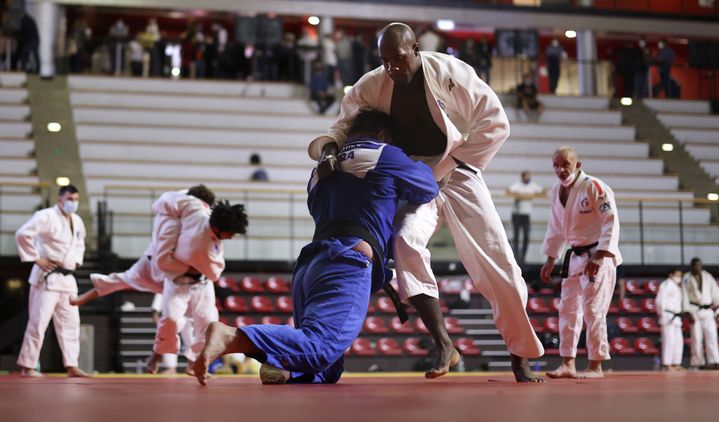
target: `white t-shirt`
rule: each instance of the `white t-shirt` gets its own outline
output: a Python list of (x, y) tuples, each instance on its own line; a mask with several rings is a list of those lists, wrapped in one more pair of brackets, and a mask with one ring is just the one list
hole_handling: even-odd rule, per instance
[[(520, 180), (512, 184), (508, 189), (510, 193), (521, 195), (535, 195), (540, 194), (544, 191), (543, 187), (536, 183), (531, 181), (525, 184), (524, 182)], [(516, 214), (530, 215), (532, 211), (532, 199), (515, 199), (513, 211)]]

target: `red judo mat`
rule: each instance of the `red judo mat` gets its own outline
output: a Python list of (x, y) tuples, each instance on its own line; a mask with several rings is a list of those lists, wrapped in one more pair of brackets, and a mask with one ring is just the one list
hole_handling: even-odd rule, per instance
[(82, 380), (51, 376), (40, 379), (22, 379), (15, 375), (0, 377), (0, 421), (98, 422), (181, 421), (359, 421), (534, 421), (601, 421), (605, 422), (638, 421), (683, 421), (698, 422), (719, 420), (719, 372), (659, 373), (635, 373), (612, 373), (602, 380), (550, 380), (543, 384), (516, 384), (508, 373), (453, 374), (434, 380), (426, 380), (419, 374), (348, 374), (337, 385), (312, 385), (262, 386), (256, 376), (214, 377), (206, 387), (199, 386), (193, 378), (180, 376), (174, 377), (106, 375)]

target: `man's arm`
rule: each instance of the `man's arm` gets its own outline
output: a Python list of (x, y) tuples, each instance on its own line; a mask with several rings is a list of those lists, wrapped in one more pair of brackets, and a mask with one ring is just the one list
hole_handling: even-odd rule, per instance
[(39, 256), (36, 246), (36, 239), (39, 231), (49, 225), (49, 220), (47, 212), (41, 210), (34, 213), (32, 217), (16, 231), (15, 235), (19, 256), (22, 262), (33, 262), (39, 266), (44, 272), (52, 271), (57, 267), (58, 263), (52, 260)]
[(590, 186), (589, 196), (593, 201), (595, 211), (599, 217), (601, 225), (597, 248), (585, 268), (585, 274), (589, 276), (595, 276), (604, 258), (608, 257), (613, 258), (618, 250), (619, 230), (620, 232), (619, 222), (616, 213), (616, 205), (612, 190), (601, 182), (595, 179)]
[[(551, 274), (556, 260), (564, 246), (565, 240), (561, 230), (562, 224), (560, 217), (555, 211), (555, 207), (550, 205), (550, 216), (542, 247), (542, 253), (548, 257), (540, 271), (540, 278), (547, 283), (551, 283)], [(556, 198), (557, 194), (556, 189), (552, 189), (552, 196)]]

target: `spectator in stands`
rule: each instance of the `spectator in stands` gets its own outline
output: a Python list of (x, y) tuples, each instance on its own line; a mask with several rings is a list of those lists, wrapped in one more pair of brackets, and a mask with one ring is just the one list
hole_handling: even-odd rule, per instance
[(360, 332), (366, 315), (371, 292), (383, 288), (396, 295), (395, 289), (386, 289), (392, 274), (387, 268), (394, 220), (399, 200), (416, 204), (428, 202), (438, 194), (438, 187), (430, 168), (424, 164), (410, 160), (399, 148), (384, 143), (390, 140), (390, 119), (387, 114), (376, 111), (363, 111), (355, 119), (348, 131), (349, 140), (342, 151), (342, 171), (322, 180), (316, 176), (318, 169), (313, 170), (308, 188), (308, 207), (316, 223), (315, 240), (303, 249), (297, 260), (293, 276), (294, 319), (296, 328), (285, 325), (253, 325), (237, 328), (217, 323), (210, 327), (206, 346), (193, 367), (200, 384), (206, 384), (208, 366), (217, 356), (229, 353), (244, 353), (264, 363), (259, 373), (264, 384), (304, 383), (337, 383), (344, 369), (343, 354)]
[(70, 72), (75, 73), (80, 73), (84, 72), (87, 51), (92, 35), (92, 30), (86, 23), (84, 19), (77, 19), (73, 24), (72, 32), (69, 34), (68, 41), (68, 54), (69, 58)]
[(622, 96), (631, 97), (635, 94), (635, 89), (634, 85), (637, 63), (637, 58), (640, 53), (640, 50), (633, 46), (632, 42), (626, 42), (625, 47), (619, 50), (616, 64), (617, 70), (622, 79)]
[(31, 219), (21, 226), (15, 234), (19, 255), (22, 262), (34, 262), (30, 276), (29, 316), (22, 346), (17, 361), (23, 377), (37, 377), (42, 376), (36, 369), (46, 329), (52, 318), (63, 356), (63, 362), (69, 377), (85, 377), (89, 375), (78, 368), (78, 360), (80, 349), (80, 317), (78, 309), (70, 305), (69, 298), (77, 294), (77, 284), (74, 271), (82, 265), (85, 248), (85, 227), (83, 221), (76, 213), (79, 204), (80, 196), (76, 186), (68, 185), (60, 188), (56, 205), (34, 213)]
[(355, 82), (353, 80), (352, 67), (353, 64), (352, 49), (353, 38), (347, 34), (342, 29), (336, 32), (336, 48), (339, 74), (341, 82), (343, 86), (351, 85)]
[(636, 57), (636, 61), (634, 81), (634, 98), (644, 98), (648, 96), (649, 90), (648, 83), (649, 85), (649, 72), (652, 61), (652, 56), (644, 38), (642, 37), (638, 42), (638, 46), (639, 46)]
[(295, 43), (297, 38), (293, 32), (286, 32), (283, 36), (281, 43), (277, 45), (275, 54), (277, 58), (278, 66), (278, 80), (283, 81), (288, 81), (299, 82), (300, 80), (299, 60)]
[(40, 39), (36, 23), (33, 17), (25, 12), (21, 18), (19, 30), (16, 35), (17, 47), (16, 46), (15, 66), (13, 66), (16, 70), (34, 73), (38, 73), (40, 68), (39, 49)]
[(682, 282), (682, 310), (691, 314), (691, 318), (694, 322), (691, 331), (691, 358), (690, 365), (694, 368), (719, 369), (719, 346), (717, 342), (717, 324), (714, 313), (719, 306), (719, 286), (713, 276), (703, 269), (701, 260), (696, 257), (691, 260), (691, 271), (684, 275)]
[(564, 362), (555, 370), (546, 373), (550, 378), (574, 378), (578, 376), (575, 363), (578, 343), (583, 322), (586, 322), (589, 366), (580, 376), (584, 378), (603, 378), (602, 361), (610, 359), (606, 319), (616, 280), (616, 267), (623, 261), (618, 247), (619, 225), (613, 191), (602, 181), (583, 172), (576, 151), (571, 147), (560, 147), (553, 155), (554, 170), (559, 180), (550, 191), (551, 208), (549, 222), (542, 249), (547, 259), (540, 272), (543, 281), (551, 284), (554, 265), (567, 242), (571, 248), (565, 253), (561, 272), (562, 284), (559, 308), (560, 328), (560, 355)]
[(567, 54), (561, 46), (558, 39), (554, 37), (545, 52), (547, 64), (547, 70), (549, 78), (549, 88), (551, 93), (555, 95), (560, 76), (562, 60), (566, 59)]
[(671, 76), (671, 68), (675, 59), (675, 51), (667, 44), (666, 39), (661, 39), (658, 44), (658, 51), (655, 60), (658, 70), (661, 90), (663, 90), (666, 98), (676, 98), (677, 96), (674, 90), (674, 85)]
[(534, 81), (534, 78), (532, 72), (528, 71), (523, 74), (523, 82), (516, 87), (517, 107), (524, 111), (525, 115), (528, 120), (537, 121), (542, 115), (544, 108), (544, 104), (538, 100), (538, 89)]
[[(524, 266), (530, 238), (531, 228), (531, 224), (532, 202), (534, 198), (545, 196), (545, 189), (541, 186), (531, 180), (531, 174), (527, 169), (521, 173), (521, 179), (508, 187), (507, 194), (514, 199), (514, 206), (512, 216), (512, 223), (514, 231), (513, 242), (513, 247), (515, 255), (519, 264)], [(519, 241), (520, 231), (522, 235), (522, 239), (521, 246)]]
[(256, 169), (252, 173), (250, 179), (252, 181), (269, 181), (269, 177), (266, 171), (262, 166), (260, 154), (254, 153), (250, 156), (250, 164)]
[(462, 45), (459, 51), (459, 59), (463, 61), (472, 67), (478, 75), (480, 74), (479, 69), (479, 64), (478, 51), (477, 45), (474, 39), (468, 38)]
[(109, 46), (109, 50), (111, 66), (111, 71), (117, 75), (121, 75), (125, 67), (125, 57), (124, 44), (127, 40), (129, 30), (122, 19), (120, 18), (110, 27), (108, 35), (110, 43)]
[(656, 296), (656, 310), (661, 328), (662, 348), (662, 356), (661, 361), (663, 370), (683, 370), (682, 363), (684, 344), (682, 330), (682, 291), (681, 287), (682, 273), (680, 269), (674, 269), (669, 272), (667, 279), (662, 282)]
[(335, 75), (338, 63), (337, 49), (333, 34), (325, 34), (322, 38), (322, 61), (330, 86), (333, 87), (335, 83)]
[(490, 80), (492, 64), (493, 45), (488, 40), (487, 36), (483, 35), (481, 38), (479, 43), (476, 48), (477, 49), (478, 69), (478, 75), (485, 83), (490, 84)]
[(319, 58), (319, 44), (317, 40), (308, 30), (304, 29), (301, 36), (297, 42), (298, 53), (303, 65), (302, 68), (303, 81), (306, 86), (310, 86), (310, 81), (314, 63)]
[(366, 43), (366, 38), (364, 34), (358, 33), (353, 37), (352, 46), (352, 55), (353, 59), (352, 66), (351, 82), (350, 85), (353, 85), (365, 72), (368, 65), (368, 49)]
[(316, 61), (313, 65), (313, 69), (310, 80), (310, 99), (316, 103), (320, 114), (324, 114), (329, 107), (334, 103), (335, 97), (332, 86), (329, 79), (328, 71), (320, 61)]
[(136, 37), (131, 40), (128, 44), (129, 55), (131, 72), (132, 76), (138, 77), (143, 75), (143, 66), (144, 50), (139, 40), (139, 33)]

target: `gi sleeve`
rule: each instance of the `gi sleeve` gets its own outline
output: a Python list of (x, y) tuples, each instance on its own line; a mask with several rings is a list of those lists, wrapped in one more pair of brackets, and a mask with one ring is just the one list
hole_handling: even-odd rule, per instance
[(561, 252), (564, 247), (565, 241), (562, 231), (562, 223), (561, 218), (558, 214), (557, 207), (554, 201), (558, 201), (558, 185), (556, 185), (551, 191), (551, 196), (552, 200), (550, 210), (550, 214), (547, 229), (542, 247), (542, 253), (549, 257), (558, 258)]
[(413, 204), (421, 204), (429, 202), (437, 196), (439, 191), (438, 185), (434, 178), (432, 171), (430, 167), (421, 162), (412, 160), (400, 149), (391, 145), (387, 145), (383, 150), (377, 165), (376, 170), (385, 173), (394, 179), (399, 199), (404, 200)]
[(43, 228), (48, 227), (49, 223), (48, 213), (43, 210), (34, 213), (32, 217), (16, 231), (15, 236), (19, 254), (19, 256), (22, 262), (33, 262), (40, 258), (41, 258), (38, 254), (36, 246), (36, 239), (38, 234)]
[(86, 229), (83, 220), (77, 216), (78, 218), (75, 219), (76, 236), (76, 240), (74, 244), (74, 249), (75, 259), (77, 266), (81, 266), (84, 261), (84, 254), (86, 246), (85, 247)]
[(610, 252), (616, 256), (618, 253), (618, 244), (620, 227), (613, 193), (611, 189), (595, 178), (590, 186), (591, 191), (589, 197), (593, 199), (596, 212), (600, 219), (600, 234), (597, 249)]
[(682, 312), (688, 312), (695, 313), (698, 309), (696, 306), (691, 304), (690, 301), (689, 287), (690, 279), (689, 281), (690, 274), (685, 274), (682, 280), (681, 286), (682, 294)]
[(664, 312), (665, 308), (665, 301), (667, 281), (660, 284), (655, 300), (656, 310), (657, 315), (661, 318)]
[(153, 238), (154, 252), (152, 260), (157, 267), (164, 273), (173, 278), (188, 271), (189, 266), (178, 260), (175, 256), (175, 251), (180, 233), (181, 229), (181, 220), (167, 215), (159, 215), (155, 220), (156, 227), (153, 228)]

